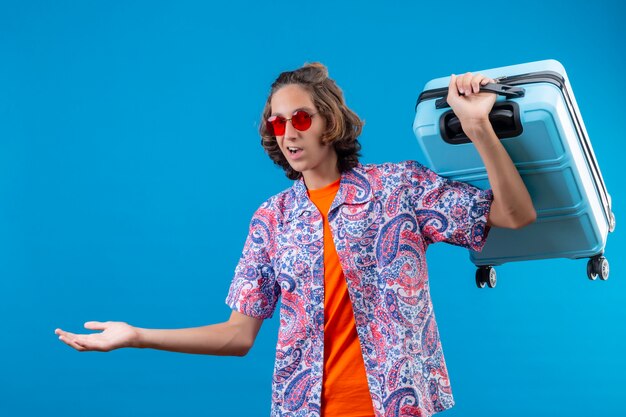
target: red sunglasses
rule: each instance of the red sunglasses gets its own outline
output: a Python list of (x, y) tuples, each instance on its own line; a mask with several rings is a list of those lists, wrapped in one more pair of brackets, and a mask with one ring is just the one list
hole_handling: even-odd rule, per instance
[(300, 131), (306, 131), (311, 126), (312, 118), (316, 113), (310, 114), (303, 110), (296, 110), (290, 119), (275, 115), (270, 117), (266, 121), (266, 129), (274, 136), (284, 136), (287, 121), (291, 121), (294, 128)]

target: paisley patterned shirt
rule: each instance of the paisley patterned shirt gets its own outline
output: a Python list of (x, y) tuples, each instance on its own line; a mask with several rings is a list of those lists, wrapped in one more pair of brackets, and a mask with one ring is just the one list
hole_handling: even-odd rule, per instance
[[(493, 198), (492, 192), (441, 177), (414, 160), (400, 163), (360, 165), (341, 174), (340, 186), (329, 212), (329, 222), (352, 304), (372, 402), (377, 417), (426, 417), (451, 407), (454, 403), (430, 296), (425, 252), (429, 244), (442, 241), (480, 251), (488, 233), (487, 218)], [(272, 317), (281, 295), (280, 322), (272, 387), (271, 417), (311, 417), (320, 416), (324, 345), (324, 308), (323, 233), (322, 216), (308, 197), (305, 183), (300, 178), (290, 188), (270, 198), (260, 206), (253, 216), (243, 252), (235, 271), (226, 302), (231, 308), (249, 316), (263, 319)]]

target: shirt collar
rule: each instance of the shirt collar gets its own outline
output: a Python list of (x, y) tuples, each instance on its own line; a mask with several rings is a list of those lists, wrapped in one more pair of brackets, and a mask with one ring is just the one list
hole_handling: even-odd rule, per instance
[[(357, 166), (341, 174), (340, 185), (339, 189), (330, 209), (330, 212), (343, 204), (350, 205), (361, 205), (366, 203), (373, 199), (373, 193), (366, 167), (359, 163)], [(294, 208), (288, 217), (288, 222), (299, 216), (306, 211), (311, 211), (314, 207), (307, 194), (307, 189), (303, 179), (300, 178), (293, 183), (292, 190), (295, 202)]]

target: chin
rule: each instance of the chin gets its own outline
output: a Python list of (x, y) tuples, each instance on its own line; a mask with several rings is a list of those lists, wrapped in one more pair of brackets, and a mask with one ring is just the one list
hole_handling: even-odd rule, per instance
[(289, 163), (290, 167), (295, 171), (301, 173), (306, 170), (306, 167), (302, 166), (304, 165), (299, 164), (293, 165), (295, 164)]

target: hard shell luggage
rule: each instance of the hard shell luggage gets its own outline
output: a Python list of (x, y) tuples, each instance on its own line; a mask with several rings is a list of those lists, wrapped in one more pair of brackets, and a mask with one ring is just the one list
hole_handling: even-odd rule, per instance
[[(609, 262), (603, 255), (608, 234), (615, 228), (615, 219), (611, 209), (611, 199), (606, 188), (565, 70), (557, 60), (546, 60), (499, 68), (477, 71), (498, 81), (481, 88), (499, 95), (489, 117), (496, 133), (512, 159), (529, 191), (537, 213), (537, 222), (520, 229), (508, 229), (493, 227), (482, 252), (470, 252), (471, 261), (477, 266), (476, 282), (479, 287), (495, 286), (496, 278), (494, 266), (508, 262), (562, 257), (571, 259), (590, 258), (587, 264), (587, 274), (590, 279), (607, 279), (609, 274)], [(450, 78), (444, 77), (428, 81), (417, 101), (413, 129), (418, 141), (422, 155), (416, 159), (442, 176), (469, 183), (484, 189), (489, 187), (486, 170), (476, 148), (464, 134), (458, 120), (445, 101)]]

